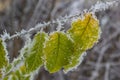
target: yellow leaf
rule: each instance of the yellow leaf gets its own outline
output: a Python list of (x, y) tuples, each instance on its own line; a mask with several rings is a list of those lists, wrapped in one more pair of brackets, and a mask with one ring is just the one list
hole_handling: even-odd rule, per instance
[(77, 19), (77, 20), (72, 22), (72, 26), (68, 31), (67, 33), (70, 34), (70, 35), (74, 42), (74, 54), (71, 59), (71, 64), (70, 64), (66, 66), (65, 67), (65, 71), (66, 71), (77, 66), (81, 61), (80, 57), (81, 57), (82, 54), (83, 56), (83, 52), (84, 52), (88, 49), (92, 48), (94, 44), (98, 41), (100, 35), (100, 31), (99, 22), (92, 13), (86, 13), (85, 12), (84, 17), (83, 19)]

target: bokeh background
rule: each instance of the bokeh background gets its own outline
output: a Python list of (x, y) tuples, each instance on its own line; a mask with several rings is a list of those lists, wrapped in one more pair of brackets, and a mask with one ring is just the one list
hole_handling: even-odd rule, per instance
[[(87, 55), (85, 56), (83, 61), (76, 70), (69, 72), (65, 75), (62, 70), (53, 74), (51, 74), (48, 72), (42, 67), (39, 71), (34, 80), (120, 80), (120, 4), (117, 5), (119, 6), (113, 6), (107, 10), (96, 13), (97, 16), (100, 21), (101, 30), (102, 30), (101, 38), (97, 44), (95, 44), (93, 48), (89, 50), (87, 50)], [(45, 22), (55, 19), (60, 18), (58, 17), (68, 15), (73, 14), (71, 15), (81, 12), (85, 9), (89, 9), (90, 7), (98, 1), (104, 1), (102, 2), (109, 1), (114, 1), (112, 0), (0, 0), (0, 35), (1, 33), (2, 35), (5, 30), (12, 35), (22, 30), (23, 29), (27, 30), (35, 26), (37, 23), (47, 21)], [(7, 41), (7, 48), (9, 52), (10, 60), (11, 61), (15, 58), (21, 53), (19, 53), (20, 49), (24, 46), (24, 39), (22, 38), (16, 38), (13, 40)], [(46, 32), (51, 32), (56, 29), (54, 24), (49, 26), (51, 27), (47, 27), (43, 30)], [(67, 24), (69, 25), (64, 25), (64, 29), (66, 30), (71, 25)]]

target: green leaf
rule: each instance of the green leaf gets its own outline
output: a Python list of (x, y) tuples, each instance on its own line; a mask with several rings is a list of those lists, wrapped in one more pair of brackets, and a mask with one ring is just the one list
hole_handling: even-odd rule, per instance
[(52, 33), (49, 37), (50, 38), (46, 41), (46, 45), (44, 49), (45, 61), (45, 66), (47, 70), (51, 73), (57, 72), (58, 71), (63, 67), (68, 64), (69, 64), (70, 59), (69, 61), (71, 54), (72, 56), (72, 52), (73, 46), (72, 48), (73, 43), (72, 42), (65, 33), (61, 32), (56, 32)]
[(18, 80), (30, 80), (30, 75), (28, 74), (24, 74), (25, 72), (25, 66), (21, 66), (20, 69), (15, 71), (14, 74), (16, 77), (17, 75)]
[(13, 71), (9, 74), (4, 77), (3, 80), (30, 80), (30, 75), (27, 75), (23, 74), (23, 68), (26, 66), (21, 66), (20, 69), (19, 69), (15, 71)]
[(0, 69), (7, 65), (8, 62), (6, 58), (6, 49), (4, 47), (2, 39), (0, 39)]
[(7, 77), (4, 77), (3, 80), (9, 80), (9, 79), (8, 75)]
[(42, 33), (38, 32), (35, 36), (30, 46), (28, 46), (27, 52), (28, 50), (27, 54), (28, 54), (25, 58), (25, 66), (28, 73), (29, 73), (35, 70), (43, 65), (43, 61), (42, 56), (43, 58), (43, 50), (45, 39), (47, 36), (46, 34), (41, 32)]
[[(13, 59), (15, 60), (11, 62), (13, 63), (10, 63), (5, 67), (3, 71), (6, 76), (5, 75), (4, 79), (11, 78), (13, 77), (14, 78), (16, 77), (14, 75), (16, 74), (13, 75), (14, 72), (21, 67), (21, 62), (22, 64), (21, 60), (22, 61), (19, 57), (17, 59)], [(9, 76), (11, 76), (12, 74), (12, 77)]]
[(8, 62), (7, 58), (6, 57), (6, 50), (3, 44), (4, 44), (1, 38), (0, 39), (0, 79), (2, 76), (1, 69), (5, 66), (7, 66)]
[(77, 19), (77, 20), (72, 22), (72, 26), (68, 31), (67, 33), (70, 34), (70, 35), (74, 42), (74, 54), (71, 59), (71, 64), (68, 65), (63, 68), (65, 68), (65, 72), (66, 71), (75, 67), (81, 62), (81, 59), (80, 58), (87, 49), (89, 49), (98, 41), (100, 33), (99, 23), (97, 19), (90, 13), (86, 13), (85, 12), (84, 17), (83, 19)]
[(2, 73), (0, 69), (0, 79), (2, 77)]
[(18, 79), (16, 75), (12, 75), (10, 80), (17, 80)]

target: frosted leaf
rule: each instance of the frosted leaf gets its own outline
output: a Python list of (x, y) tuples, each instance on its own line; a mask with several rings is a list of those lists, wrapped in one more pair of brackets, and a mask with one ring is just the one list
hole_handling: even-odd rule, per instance
[(45, 68), (51, 73), (53, 73), (59, 71), (61, 68), (70, 63), (69, 60), (72, 54), (73, 54), (72, 49), (73, 49), (73, 45), (72, 41), (68, 38), (66, 34), (62, 32), (55, 32), (51, 34), (50, 33), (49, 40), (46, 41), (46, 45), (44, 49), (45, 61)]
[(25, 54), (24, 56), (25, 60), (25, 65), (27, 73), (29, 73), (34, 71), (39, 68), (43, 65), (43, 57), (42, 59), (43, 55), (43, 46), (44, 48), (45, 37), (47, 37), (46, 33), (42, 32), (38, 32), (35, 36), (33, 40), (30, 45), (31, 46), (27, 46), (25, 50), (24, 48)]
[(100, 37), (100, 33), (99, 22), (92, 13), (85, 13), (84, 16), (84, 18), (73, 21), (71, 25), (72, 26), (68, 31), (68, 35), (69, 33), (74, 42), (74, 48), (73, 53), (75, 54), (71, 56), (71, 63), (65, 66), (64, 67), (64, 71), (66, 71), (66, 72), (74, 68), (74, 69), (80, 64), (83, 59), (83, 54), (86, 50), (91, 48), (98, 40)]

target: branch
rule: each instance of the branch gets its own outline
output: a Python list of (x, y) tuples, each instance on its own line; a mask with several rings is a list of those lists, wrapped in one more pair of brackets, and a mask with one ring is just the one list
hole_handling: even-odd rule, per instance
[[(62, 23), (62, 24), (66, 23), (66, 22), (71, 20), (82, 15), (82, 14), (86, 12), (85, 11), (78, 13), (78, 14), (66, 16), (62, 17), (62, 18), (47, 22), (39, 23), (33, 28), (30, 28), (28, 31), (24, 30), (20, 31), (22, 32), (17, 32), (17, 33), (11, 36), (10, 35), (6, 33), (2, 35), (2, 37), (4, 41), (14, 39), (15, 37), (19, 37), (25, 35), (26, 34), (30, 34), (34, 32), (41, 30), (40, 29), (45, 27), (46, 26), (53, 24), (57, 24)], [(105, 10), (109, 8), (110, 7), (114, 7), (112, 6), (118, 4), (119, 1), (120, 3), (120, 1), (116, 0), (117, 1), (103, 2), (98, 2), (88, 10), (86, 10), (92, 13), (93, 13)]]

